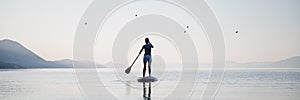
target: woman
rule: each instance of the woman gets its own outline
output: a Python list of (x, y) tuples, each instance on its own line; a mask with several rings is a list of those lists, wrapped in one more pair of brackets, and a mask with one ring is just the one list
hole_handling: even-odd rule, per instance
[(150, 43), (149, 38), (145, 38), (145, 43), (147, 44), (143, 45), (143, 46), (139, 53), (140, 55), (144, 48), (145, 51), (143, 61), (144, 65), (143, 72), (143, 77), (145, 77), (146, 67), (147, 61), (148, 63), (148, 68), (149, 76), (151, 76), (151, 64), (152, 60), (151, 55), (151, 48), (153, 48), (153, 45)]

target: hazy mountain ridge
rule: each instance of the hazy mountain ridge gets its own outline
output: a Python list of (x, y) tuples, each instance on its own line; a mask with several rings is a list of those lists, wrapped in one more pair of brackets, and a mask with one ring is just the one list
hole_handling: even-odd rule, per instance
[(296, 68), (300, 68), (300, 56), (296, 56), (292, 57), (282, 60), (275, 62), (274, 61), (271, 65), (270, 63), (270, 66), (278, 67), (282, 67), (286, 66)]
[[(0, 40), (0, 69), (27, 68), (69, 68), (73, 67), (73, 62), (79, 67), (85, 68), (89, 66), (94, 66), (94, 62), (84, 61), (75, 61), (68, 59), (59, 60), (55, 61), (47, 61), (36, 54), (15, 41), (4, 39), (5, 40)], [(240, 63), (229, 61), (226, 62), (226, 67), (229, 68), (300, 68), (300, 56), (295, 56), (289, 58), (278, 61), (270, 62), (258, 62)], [(112, 66), (112, 64), (108, 64), (102, 65), (97, 64), (98, 69), (99, 67)], [(200, 66), (207, 66), (211, 64), (209, 64), (200, 64)]]
[(295, 56), (293, 57), (292, 57), (285, 59), (277, 61), (271, 62), (255, 62), (241, 63), (233, 62), (231, 61), (232, 62), (227, 62), (226, 65), (227, 67), (232, 68), (238, 68), (236, 67), (243, 68), (300, 68), (300, 56)]
[[(18, 42), (6, 39), (2, 40), (0, 40), (0, 69), (8, 69), (27, 68), (69, 68), (73, 67), (73, 61), (68, 59), (61, 60), (55, 61), (47, 61), (28, 49), (20, 44)], [(90, 66), (95, 63), (91, 62), (79, 61), (74, 61), (78, 67), (86, 67)], [(103, 67), (105, 66), (97, 65), (97, 67)]]

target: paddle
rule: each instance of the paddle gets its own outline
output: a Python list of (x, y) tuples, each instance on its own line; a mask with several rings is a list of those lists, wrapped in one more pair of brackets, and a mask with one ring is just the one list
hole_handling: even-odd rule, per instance
[(128, 67), (125, 71), (126, 74), (129, 74), (133, 65), (136, 61), (138, 58), (140, 54), (140, 52), (133, 62), (130, 67)]

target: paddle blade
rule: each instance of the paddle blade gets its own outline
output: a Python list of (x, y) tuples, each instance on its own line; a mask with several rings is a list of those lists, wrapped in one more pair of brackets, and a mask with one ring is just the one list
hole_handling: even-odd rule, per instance
[(129, 74), (131, 70), (131, 67), (128, 67), (125, 71), (126, 74)]

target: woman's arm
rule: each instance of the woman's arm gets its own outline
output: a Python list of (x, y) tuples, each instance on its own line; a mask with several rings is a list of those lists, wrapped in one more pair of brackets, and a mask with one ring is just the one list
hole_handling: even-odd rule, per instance
[(149, 42), (151, 46), (151, 48), (154, 48), (154, 46)]
[(141, 53), (144, 48), (144, 46), (143, 46), (140, 51), (139, 54), (141, 54)]
[(151, 44), (150, 40), (149, 43), (152, 49), (153, 48), (155, 47)]

